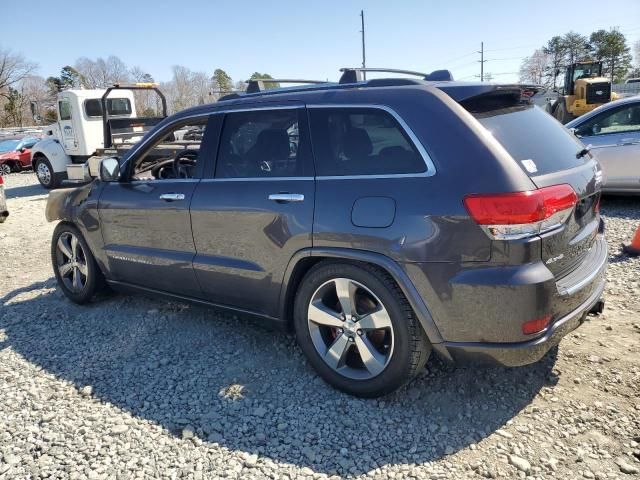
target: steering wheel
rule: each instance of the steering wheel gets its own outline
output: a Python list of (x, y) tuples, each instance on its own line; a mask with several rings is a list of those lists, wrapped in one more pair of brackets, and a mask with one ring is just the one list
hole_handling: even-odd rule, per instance
[(173, 160), (172, 167), (175, 177), (176, 178), (191, 178), (190, 173), (191, 167), (195, 167), (198, 154), (198, 150), (192, 150), (187, 148), (180, 151), (175, 155)]

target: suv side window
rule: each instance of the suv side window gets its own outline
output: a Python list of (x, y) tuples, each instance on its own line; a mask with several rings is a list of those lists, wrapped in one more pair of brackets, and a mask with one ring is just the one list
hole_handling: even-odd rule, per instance
[(70, 102), (67, 100), (60, 100), (59, 103), (59, 116), (60, 120), (70, 120), (71, 118), (71, 109)]
[(229, 113), (225, 116), (216, 165), (215, 178), (300, 177), (309, 175), (305, 162), (306, 150), (300, 141), (299, 109), (261, 110)]
[(158, 139), (149, 146), (145, 150), (135, 161), (133, 168), (132, 180), (141, 180), (145, 181), (160, 180), (187, 179), (196, 178), (198, 165), (203, 159), (199, 158), (208, 119), (207, 117), (180, 123), (161, 135)]
[(576, 131), (577, 136), (594, 136), (633, 132), (640, 132), (640, 102), (620, 107), (608, 112), (598, 115), (581, 125)]
[(376, 175), (421, 173), (426, 171), (426, 164), (420, 153), (400, 124), (390, 113), (378, 108), (334, 107), (330, 108), (310, 108), (309, 112), (317, 175), (324, 176)]

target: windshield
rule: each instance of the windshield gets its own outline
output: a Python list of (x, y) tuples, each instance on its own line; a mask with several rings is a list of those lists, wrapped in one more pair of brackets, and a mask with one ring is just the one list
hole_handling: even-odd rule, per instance
[(493, 110), (486, 112), (473, 114), (488, 131), (496, 138), (529, 176), (541, 175), (578, 166), (589, 160), (588, 155), (577, 159), (576, 155), (583, 147), (576, 137), (570, 133), (564, 128), (551, 116), (538, 107), (531, 105), (520, 105), (512, 107)]
[(20, 141), (18, 140), (6, 140), (0, 142), (0, 152), (4, 153), (5, 152), (16, 150), (17, 147)]
[(575, 67), (573, 78), (574, 81), (581, 78), (589, 78), (596, 77), (600, 76), (600, 68), (599, 64), (585, 64), (583, 65), (579, 65)]

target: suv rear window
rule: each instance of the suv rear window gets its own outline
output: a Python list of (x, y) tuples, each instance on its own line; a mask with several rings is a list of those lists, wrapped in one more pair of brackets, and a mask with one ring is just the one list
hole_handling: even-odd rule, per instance
[(480, 122), (509, 153), (529, 176), (535, 176), (542, 175), (579, 166), (589, 160), (588, 156), (577, 159), (575, 154), (584, 148), (577, 138), (565, 129), (559, 127), (558, 123), (553, 117), (536, 106), (520, 104), (506, 108), (472, 113)]
[(426, 163), (405, 132), (392, 115), (385, 111), (377, 108), (335, 107), (337, 108), (313, 108), (309, 110), (314, 151), (317, 162), (317, 175), (325, 176), (375, 175), (420, 173), (426, 171)]
[[(107, 98), (107, 110), (109, 115), (114, 116), (131, 114), (131, 104), (129, 99), (125, 98)], [(102, 105), (100, 99), (89, 99), (85, 101), (85, 112), (88, 117), (102, 117)]]

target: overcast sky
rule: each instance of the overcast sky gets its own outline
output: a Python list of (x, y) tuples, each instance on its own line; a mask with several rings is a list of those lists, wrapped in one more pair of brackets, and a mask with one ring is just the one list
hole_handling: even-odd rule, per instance
[(484, 41), (486, 56), (485, 72), (492, 72), (496, 81), (515, 81), (521, 60), (555, 34), (562, 34), (572, 29), (586, 35), (600, 28), (619, 27), (632, 44), (640, 39), (640, 0), (581, 0), (577, 2), (499, 0), (463, 1), (391, 0), (256, 1), (217, 2), (204, 0), (140, 1), (102, 0), (99, 7), (88, 0), (40, 1), (1, 0), (0, 11), (3, 21), (0, 30), (0, 45), (21, 53), (39, 64), (39, 74), (45, 77), (58, 74), (61, 67), (73, 63), (80, 55), (92, 58), (117, 55), (129, 66), (138, 65), (158, 80), (170, 80), (172, 65), (178, 64), (209, 73), (221, 67), (236, 80), (248, 78), (254, 70), (282, 78), (338, 79), (338, 67), (361, 65), (360, 8), (365, 9), (367, 65), (430, 71), (441, 68), (451, 69), (457, 79), (474, 80), (479, 71), (479, 42)]

